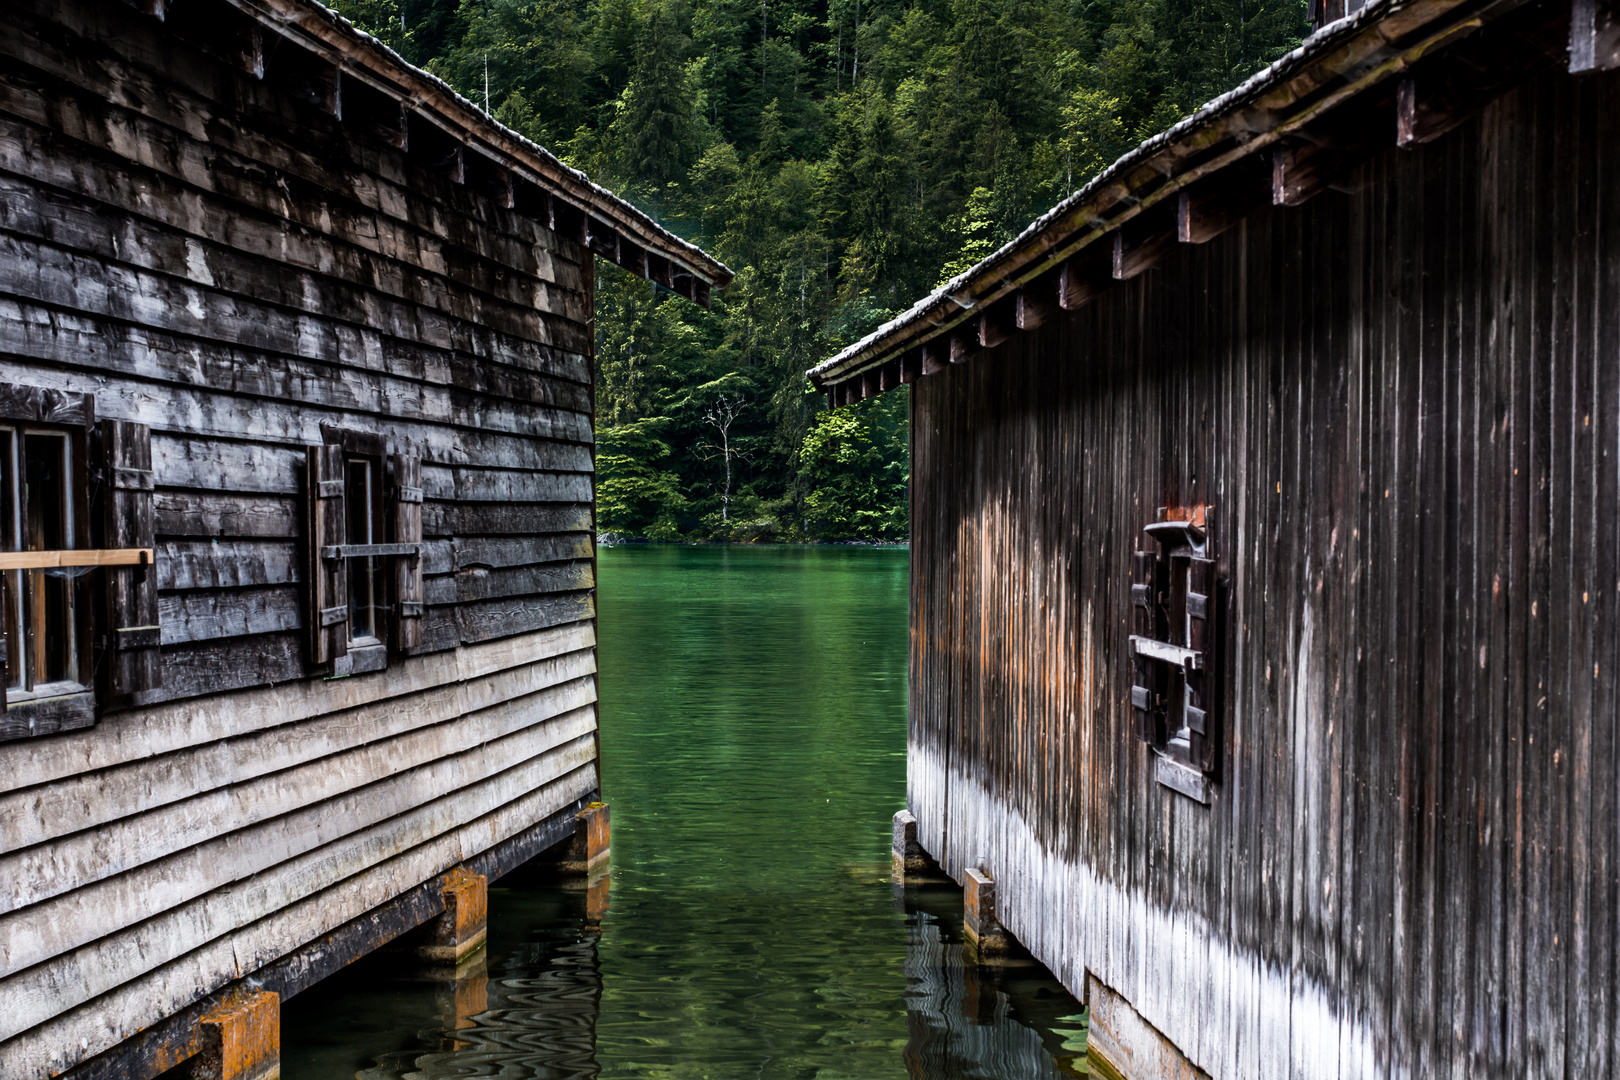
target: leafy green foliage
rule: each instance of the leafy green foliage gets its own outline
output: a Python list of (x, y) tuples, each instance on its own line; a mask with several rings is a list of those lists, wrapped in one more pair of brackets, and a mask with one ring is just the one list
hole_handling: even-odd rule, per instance
[[(1307, 29), (1304, 0), (337, 0), (335, 7), (411, 60), (425, 65), (519, 132), (549, 147), (739, 271), (734, 285), (705, 313), (607, 265), (598, 273), (597, 368), (599, 523), (604, 530), (660, 537), (839, 539), (903, 538), (907, 523), (907, 398), (904, 390), (828, 415), (802, 373), (1006, 242), (1041, 212), (1135, 145), (1294, 47)], [(714, 419), (721, 400), (730, 418), (722, 439)]]

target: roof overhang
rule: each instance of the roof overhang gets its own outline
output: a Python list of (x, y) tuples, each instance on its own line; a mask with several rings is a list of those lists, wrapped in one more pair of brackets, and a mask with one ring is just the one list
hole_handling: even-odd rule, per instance
[[(220, 20), (188, 18), (176, 30), (196, 38), (257, 79), (278, 66), (296, 68), (313, 101), (345, 124), (389, 140), (399, 149), (427, 146), (453, 182), (481, 186), (509, 209), (531, 216), (604, 258), (707, 307), (712, 289), (725, 289), (734, 275), (725, 265), (656, 223), (651, 217), (597, 185), (542, 147), (500, 124), (437, 77), (414, 66), (367, 33), (313, 0), (217, 0)], [(152, 17), (164, 20), (171, 0), (129, 0)]]
[(1080, 308), (1117, 282), (1137, 276), (1180, 244), (1206, 242), (1262, 206), (1298, 206), (1325, 189), (1345, 184), (1358, 166), (1391, 146), (1411, 147), (1435, 140), (1510, 88), (1541, 72), (1566, 65), (1573, 72), (1620, 68), (1620, 0), (1378, 0), (1315, 33), (1294, 52), (1128, 154), (1026, 228), (1017, 238), (874, 332), (806, 373), (835, 408), (944, 370), (1066, 311)]

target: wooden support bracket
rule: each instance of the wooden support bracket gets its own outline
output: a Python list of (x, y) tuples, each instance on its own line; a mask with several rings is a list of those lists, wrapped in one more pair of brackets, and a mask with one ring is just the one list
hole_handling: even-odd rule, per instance
[(993, 348), (1007, 341), (1017, 329), (1015, 321), (1014, 298), (1008, 297), (989, 306), (977, 319), (977, 336), (979, 345), (984, 348)]
[(936, 374), (945, 370), (949, 365), (949, 343), (942, 337), (936, 336), (923, 344), (921, 374), (925, 376)]
[(1058, 277), (1058, 304), (1064, 310), (1076, 310), (1088, 303), (1112, 285), (1113, 252), (1111, 243), (1093, 247), (1104, 247), (1106, 258), (1102, 254), (1088, 252), (1078, 255), (1062, 265)]

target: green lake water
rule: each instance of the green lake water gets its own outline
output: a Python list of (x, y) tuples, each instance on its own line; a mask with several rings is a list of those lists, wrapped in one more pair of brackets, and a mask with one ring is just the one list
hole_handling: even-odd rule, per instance
[(1080, 1006), (1040, 967), (1026, 960), (978, 968), (963, 954), (960, 891), (944, 877), (895, 886), (889, 865), (890, 818), (905, 802), (907, 553), (900, 548), (607, 547), (600, 551), (599, 618), (603, 787), (612, 812), (611, 870), (588, 885), (526, 866), (491, 885), (488, 956), (458, 980), (401, 958), (375, 955), (284, 1004), (283, 1074), (288, 1080), (462, 1076), (539, 1077), (768, 1078), (1041, 1078), (1072, 1073)]

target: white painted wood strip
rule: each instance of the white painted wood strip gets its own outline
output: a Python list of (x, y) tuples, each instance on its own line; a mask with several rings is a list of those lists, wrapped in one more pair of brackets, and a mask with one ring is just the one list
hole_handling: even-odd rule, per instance
[(140, 761), (192, 746), (199, 746), (451, 683), (468, 680), (595, 645), (595, 628), (591, 623), (575, 623), (393, 662), (386, 671), (333, 683), (311, 678), (274, 687), (248, 689), (202, 699), (191, 699), (110, 715), (93, 728), (34, 741), (0, 745), (0, 792), (16, 790), (130, 762)]
[[(0, 1041), (0, 1076), (32, 1078), (53, 1075), (103, 1051), (213, 991), (316, 938), (555, 813), (597, 787), (597, 770), (588, 763), (546, 785), (532, 788), (493, 811), (271, 913), (258, 921), (207, 941), (194, 950), (121, 984), (115, 990), (57, 1015), (18, 1038)], [(220, 893), (215, 897), (227, 901), (234, 893)]]
[[(136, 761), (66, 779), (46, 787), (0, 796), (0, 853), (0, 865), (23, 849), (187, 800), (198, 806), (201, 796), (319, 759), (332, 758), (360, 747), (582, 679), (595, 673), (594, 650), (583, 649), (416, 693), (316, 717), (295, 724), (183, 749), (155, 759)], [(96, 834), (101, 842), (111, 842), (116, 835), (104, 828)], [(181, 830), (167, 850), (186, 846)], [(192, 817), (205, 821), (214, 816), (206, 812)], [(18, 888), (9, 882), (0, 889)]]
[[(0, 1017), (0, 1041), (9, 1038), (205, 945), (208, 941), (248, 925), (437, 836), (454, 832), (459, 826), (595, 761), (594, 736), (587, 733), (469, 787), (461, 785), (452, 761), (439, 763), (439, 775), (421, 778), (451, 793), (321, 847), (302, 846), (304, 837), (275, 854), (266, 872), (201, 896), (123, 931), (0, 980), (0, 995), (9, 1003)], [(329, 807), (331, 817), (359, 813), (359, 795)], [(399, 881), (394, 894), (436, 873), (441, 866), (422, 877)], [(237, 835), (257, 845), (279, 838), (251, 835), (252, 831)], [(232, 967), (244, 974), (265, 962), (248, 963), (240, 959)], [(465, 858), (458, 844), (453, 862)], [(302, 940), (318, 936), (318, 929)]]
[[(224, 787), (60, 839), (0, 856), (0, 911), (14, 912), (118, 875), (127, 878), (132, 870), (220, 836), (224, 822), (237, 830), (316, 804), (505, 736), (517, 730), (595, 703), (595, 679), (588, 674), (563, 684), (473, 710), (450, 709), (448, 718), (315, 760)], [(6, 957), (7, 920), (0, 915), (0, 958)], [(223, 865), (209, 868), (212, 874), (226, 871)], [(414, 712), (408, 705), (398, 711)]]

